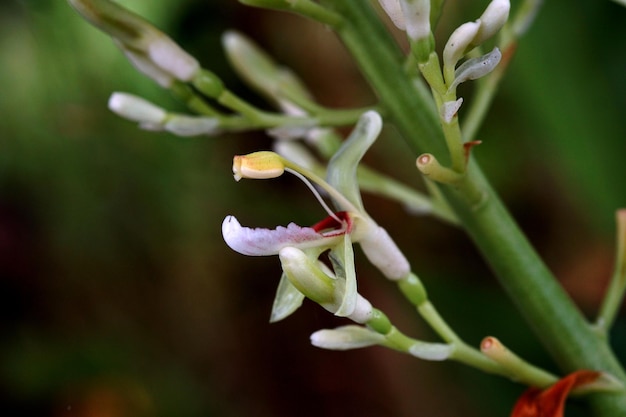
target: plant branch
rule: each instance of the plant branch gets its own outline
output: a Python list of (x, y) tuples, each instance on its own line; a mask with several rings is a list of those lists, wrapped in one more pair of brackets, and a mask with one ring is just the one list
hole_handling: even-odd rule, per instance
[[(548, 351), (565, 372), (581, 369), (592, 369), (608, 372), (626, 382), (626, 374), (605, 340), (597, 335), (539, 257), (502, 204), (475, 162), (471, 158), (468, 168), (466, 186), (482, 190), (485, 196), (484, 202), (478, 207), (471, 205), (463, 196), (463, 190), (445, 185), (440, 186), (442, 193), (461, 221), (464, 227), (496, 274), (505, 290), (520, 310)], [(440, 155), (448, 156), (440, 126), (430, 98), (420, 95), (402, 69), (403, 60), (395, 44), (383, 27), (369, 3), (358, 0), (322, 0), (322, 4), (326, 4), (344, 16), (346, 23), (337, 32), (360, 66), (365, 76), (379, 96), (391, 119), (417, 155), (426, 151), (435, 154), (442, 163), (446, 163)], [(626, 395), (597, 394), (590, 398), (597, 416), (607, 417), (626, 414)]]

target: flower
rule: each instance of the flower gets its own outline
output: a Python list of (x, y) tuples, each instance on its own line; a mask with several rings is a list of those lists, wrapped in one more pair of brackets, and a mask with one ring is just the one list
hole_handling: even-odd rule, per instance
[[(265, 151), (234, 157), (233, 172), (236, 180), (243, 178), (261, 179), (278, 177), (287, 171), (299, 177), (309, 186), (330, 216), (312, 227), (302, 227), (292, 223), (286, 227), (279, 227), (274, 230), (242, 227), (233, 215), (226, 217), (222, 226), (223, 235), (228, 245), (243, 254), (256, 256), (276, 255), (281, 248), (288, 246), (303, 248), (319, 246), (327, 249), (335, 244), (335, 238), (345, 233), (349, 234), (353, 242), (359, 242), (369, 260), (383, 272), (389, 279), (398, 280), (406, 277), (410, 271), (409, 263), (385, 230), (376, 223), (365, 211), (361, 200), (356, 177), (356, 168), (365, 152), (377, 137), (382, 126), (381, 118), (375, 111), (369, 111), (364, 114), (350, 136), (329, 163), (326, 181), (307, 169), (297, 165), (273, 152)], [(309, 180), (314, 182), (328, 193), (339, 210), (335, 213), (329, 208), (310, 184)]]
[[(280, 226), (273, 229), (243, 227), (234, 216), (227, 216), (222, 223), (222, 232), (225, 242), (234, 250), (245, 255), (254, 256), (280, 255), (284, 271), (274, 308), (289, 314), (299, 305), (302, 299), (294, 295), (294, 288), (300, 293), (312, 299), (337, 315), (351, 317), (364, 305), (357, 290), (352, 243), (358, 242), (369, 260), (389, 279), (400, 280), (410, 275), (410, 265), (386, 231), (367, 214), (363, 207), (356, 178), (356, 167), (381, 130), (382, 120), (376, 112), (370, 111), (363, 115), (352, 133), (329, 163), (326, 181), (304, 167), (299, 166), (275, 153), (263, 151), (234, 158), (233, 169), (235, 179), (248, 178), (257, 179), (272, 178), (282, 175), (285, 170), (304, 180), (328, 214), (326, 218), (308, 228), (291, 223), (286, 227)], [(330, 275), (320, 270), (317, 260), (320, 255), (328, 250), (333, 270)], [(333, 201), (336, 211), (331, 210), (309, 181), (313, 182), (326, 191)], [(334, 285), (313, 286), (315, 276), (320, 277), (334, 275)], [(319, 288), (326, 288), (329, 292), (322, 297)], [(288, 300), (289, 309), (280, 301), (279, 297)], [(359, 314), (357, 322), (362, 322), (364, 316)]]

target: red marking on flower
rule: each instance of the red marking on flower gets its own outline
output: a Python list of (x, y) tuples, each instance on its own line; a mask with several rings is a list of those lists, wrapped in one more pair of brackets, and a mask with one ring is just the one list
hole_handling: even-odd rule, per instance
[(510, 417), (563, 417), (565, 402), (568, 395), (573, 389), (592, 383), (600, 377), (601, 373), (596, 371), (582, 370), (570, 374), (544, 390), (537, 388), (531, 388), (524, 392), (515, 405)]
[(331, 236), (338, 235), (346, 233), (350, 233), (352, 228), (352, 220), (349, 215), (349, 213), (345, 211), (335, 213), (335, 216), (341, 220), (339, 223), (334, 217), (329, 216), (317, 223), (311, 226), (315, 231), (326, 236)]

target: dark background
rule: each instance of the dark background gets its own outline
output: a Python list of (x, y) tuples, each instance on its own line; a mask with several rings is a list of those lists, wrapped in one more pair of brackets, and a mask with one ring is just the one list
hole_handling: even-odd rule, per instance
[[(247, 258), (228, 249), (221, 240), (220, 225), (225, 215), (234, 214), (245, 224), (269, 227), (294, 221), (308, 225), (324, 215), (305, 187), (291, 178), (234, 183), (231, 173), (231, 156), (269, 147), (271, 142), (262, 134), (187, 139), (142, 131), (106, 110), (106, 101), (113, 91), (134, 92), (170, 109), (183, 110), (167, 93), (133, 70), (107, 37), (86, 24), (63, 0), (0, 2), (0, 405), (5, 416), (177, 416), (436, 416), (505, 417), (524, 387), (454, 363), (426, 363), (379, 347), (347, 352), (322, 351), (309, 345), (311, 332), (343, 323), (310, 302), (286, 321), (271, 325), (267, 322), (280, 271), (277, 258)], [(478, 137), (484, 142), (475, 153), (534, 244), (584, 311), (593, 317), (612, 269), (615, 209), (626, 206), (626, 123), (626, 10), (609, 1), (583, 0), (576, 3), (549, 1), (520, 46), (492, 111)], [(244, 32), (298, 72), (323, 104), (340, 107), (367, 105), (375, 101), (343, 48), (328, 30), (291, 15), (246, 8), (233, 0), (122, 1), (163, 29), (240, 94), (260, 103), (229, 70), (220, 47), (221, 32), (232, 27)], [(476, 346), (485, 335), (494, 335), (525, 358), (556, 370), (462, 232), (430, 218), (408, 215), (400, 205), (365, 195), (366, 209), (395, 237), (430, 290), (432, 300), (463, 338)], [(357, 253), (360, 291), (407, 333), (425, 340), (437, 340), (394, 289)], [(389, 129), (366, 158), (368, 163), (416, 187), (423, 188), (407, 146)], [(439, 45), (459, 23), (478, 17), (487, 2), (448, 2)], [(616, 352), (626, 352), (626, 321), (622, 314), (612, 334)], [(567, 416), (586, 415), (575, 402)], [(464, 87), (467, 100), (471, 100), (471, 86)]]

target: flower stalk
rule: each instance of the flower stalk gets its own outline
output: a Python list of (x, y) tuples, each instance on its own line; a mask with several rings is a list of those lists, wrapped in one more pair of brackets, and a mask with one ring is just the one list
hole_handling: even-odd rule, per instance
[[(626, 382), (626, 374), (605, 340), (596, 334), (582, 314), (563, 290), (517, 226), (471, 157), (466, 175), (469, 186), (482, 190), (485, 195), (484, 203), (477, 207), (472, 206), (452, 187), (440, 185), (440, 190), (499, 279), (503, 287), (533, 328), (537, 336), (564, 371), (569, 372), (579, 369), (596, 369), (608, 372)], [(402, 70), (402, 60), (396, 46), (384, 30), (371, 8), (350, 0), (323, 0), (322, 4), (331, 5), (350, 22), (342, 26), (339, 35), (358, 62), (366, 77), (377, 92), (389, 116), (418, 155), (427, 150), (443, 163), (448, 158), (438, 117), (432, 110), (433, 106), (423, 96), (416, 94), (410, 79)], [(626, 415), (626, 395), (597, 394), (591, 401), (598, 416)]]

